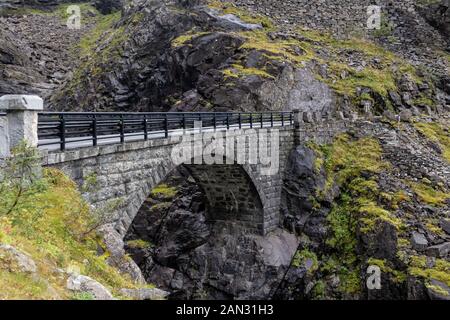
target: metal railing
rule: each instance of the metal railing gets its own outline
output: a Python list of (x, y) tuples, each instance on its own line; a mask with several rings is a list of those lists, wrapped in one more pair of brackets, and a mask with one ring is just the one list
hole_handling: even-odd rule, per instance
[(141, 140), (147, 140), (153, 138), (168, 137), (170, 133), (179, 130), (187, 130), (194, 129), (196, 121), (202, 121), (202, 128), (219, 129), (227, 130), (233, 128), (257, 128), (293, 125), (293, 112), (234, 113), (228, 112), (210, 113), (206, 112), (200, 113), (183, 113), (179, 112), (169, 113), (84, 113), (59, 112), (43, 112), (39, 114), (38, 129), (39, 147), (55, 146), (64, 151), (69, 143), (75, 146), (89, 142), (91, 146), (96, 146), (100, 143), (123, 143), (131, 138)]

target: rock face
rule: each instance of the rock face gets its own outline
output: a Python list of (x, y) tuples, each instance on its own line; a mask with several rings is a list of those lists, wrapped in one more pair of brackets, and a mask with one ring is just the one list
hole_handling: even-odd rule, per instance
[[(296, 236), (280, 229), (265, 237), (248, 234), (232, 222), (208, 222), (203, 200), (204, 196), (185, 170), (172, 175), (167, 182), (168, 185), (177, 185), (177, 197), (171, 199), (151, 198), (137, 216), (126, 238), (127, 250), (143, 271), (147, 280), (159, 287), (170, 292), (172, 298), (193, 299), (209, 298), (214, 299), (261, 299), (269, 296), (281, 279), (289, 266), (298, 244)], [(132, 239), (142, 239), (152, 244), (150, 248), (138, 248), (131, 246)]]
[(26, 254), (9, 245), (0, 245), (0, 264), (6, 267), (11, 272), (20, 272), (33, 274), (37, 272), (37, 267), (34, 261)]
[[(73, 45), (79, 43), (81, 37), (93, 27), (92, 21), (88, 18), (84, 20), (81, 30), (71, 30), (67, 28), (66, 21), (57, 15), (50, 14), (14, 14), (0, 17), (1, 28), (0, 33), (0, 95), (11, 94), (36, 94), (46, 99), (67, 79), (76, 63), (76, 54), (77, 50)], [(84, 12), (87, 16), (90, 13)]]

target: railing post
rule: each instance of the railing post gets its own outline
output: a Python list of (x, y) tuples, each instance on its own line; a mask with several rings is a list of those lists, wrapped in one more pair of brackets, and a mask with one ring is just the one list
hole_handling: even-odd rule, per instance
[(261, 113), (261, 120), (260, 118), (261, 122), (261, 128), (265, 127), (264, 126), (263, 121), (263, 113)]
[(284, 128), (284, 112), (281, 112), (281, 119), (282, 125)]
[(272, 129), (274, 126), (273, 112), (270, 113), (270, 119)]
[(120, 142), (123, 143), (125, 142), (125, 130), (124, 117), (122, 113), (120, 116)]
[(165, 138), (168, 138), (168, 130), (169, 132), (168, 123), (168, 114), (166, 113), (164, 117), (164, 124)]
[(226, 115), (226, 122), (227, 130), (231, 129), (230, 128), (230, 119), (229, 118), (230, 114), (228, 112)]
[(293, 125), (293, 112), (291, 112), (290, 115), (290, 125)]
[(238, 114), (238, 119), (239, 129), (242, 129), (242, 120), (241, 113)]
[(65, 151), (66, 147), (66, 132), (65, 119), (64, 114), (60, 114), (62, 115), (59, 115), (59, 127), (60, 145), (60, 149), (61, 151)]
[(250, 128), (253, 128), (253, 113), (250, 113)]
[(93, 116), (93, 145), (94, 147), (97, 146), (98, 142), (97, 137), (97, 119), (95, 113)]
[(144, 114), (144, 140), (147, 141), (148, 139), (148, 127), (147, 116), (148, 115)]
[(217, 128), (217, 122), (216, 113), (213, 113), (213, 126), (215, 132)]
[(40, 97), (31, 95), (6, 95), (1, 97), (0, 98), (0, 112), (6, 112), (4, 119), (0, 119), (0, 133), (5, 133), (0, 136), (0, 158), (7, 157), (10, 155), (10, 150), (16, 146), (22, 141), (26, 141), (31, 147), (38, 147), (38, 112), (43, 110), (43, 101)]

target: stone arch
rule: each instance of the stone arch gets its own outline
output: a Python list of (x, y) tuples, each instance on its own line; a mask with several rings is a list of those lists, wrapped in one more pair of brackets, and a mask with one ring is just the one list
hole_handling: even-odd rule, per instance
[[(224, 159), (223, 164), (213, 165), (208, 165), (204, 164), (196, 165), (194, 159), (180, 165), (186, 167), (204, 193), (209, 202), (206, 205), (208, 209), (210, 221), (233, 222), (251, 232), (264, 234), (264, 203), (260, 192), (261, 188), (258, 185), (258, 180), (254, 177), (254, 173), (249, 166), (236, 164), (225, 164), (227, 159)], [(141, 183), (141, 187), (133, 194), (126, 207), (126, 212), (116, 225), (117, 230), (123, 237), (126, 234), (134, 219), (147, 198), (150, 194), (153, 188), (164, 181), (178, 166), (172, 162), (171, 157), (161, 157), (159, 163), (151, 168), (151, 174), (147, 174), (146, 179)]]

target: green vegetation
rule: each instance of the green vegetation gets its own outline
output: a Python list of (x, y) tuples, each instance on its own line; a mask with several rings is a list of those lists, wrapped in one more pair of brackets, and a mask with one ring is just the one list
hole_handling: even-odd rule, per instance
[(274, 79), (274, 77), (268, 73), (266, 71), (255, 68), (247, 68), (241, 65), (237, 64), (233, 64), (231, 68), (224, 70), (223, 73), (227, 79), (227, 77), (238, 78), (253, 75), (259, 76), (265, 78), (270, 78)]
[(121, 12), (117, 12), (107, 15), (101, 15), (97, 20), (96, 26), (86, 35), (82, 37), (79, 44), (80, 52), (81, 57), (85, 57), (91, 55), (94, 50), (101, 40), (108, 38), (114, 39), (114, 43), (112, 43), (110, 49), (113, 49), (115, 44), (121, 43), (124, 39), (124, 30), (120, 28), (113, 30), (113, 25), (118, 22), (121, 16)]
[(172, 47), (176, 48), (179, 47), (183, 46), (183, 45), (192, 40), (203, 35), (210, 34), (207, 32), (195, 32), (191, 31), (178, 37), (173, 40), (172, 41)]
[(152, 190), (151, 195), (152, 197), (166, 199), (171, 199), (175, 197), (177, 193), (177, 189), (173, 187), (170, 187), (166, 184), (160, 184)]
[(58, 298), (69, 299), (76, 298), (65, 288), (66, 278), (57, 273), (57, 269), (67, 270), (72, 269), (79, 270), (81, 274), (92, 277), (110, 289), (118, 297), (120, 288), (136, 288), (132, 280), (107, 264), (108, 253), (97, 257), (97, 250), (101, 243), (94, 227), (97, 222), (88, 205), (81, 196), (74, 183), (60, 171), (53, 169), (39, 169), (40, 158), (35, 150), (22, 144), (13, 151), (13, 156), (2, 170), (0, 176), (0, 243), (9, 244), (31, 256), (37, 265), (39, 277), (20, 273), (9, 258), (4, 256), (0, 256), (0, 287), (9, 289), (0, 291), (0, 299), (49, 299)]
[(313, 274), (318, 268), (319, 266), (317, 257), (315, 253), (310, 251), (306, 249), (299, 251), (296, 252), (292, 261), (292, 266), (296, 267), (297, 268), (303, 266), (309, 261), (312, 263), (311, 267), (306, 271), (310, 274)]
[(434, 206), (442, 206), (446, 204), (446, 200), (450, 198), (450, 193), (438, 190), (429, 185), (423, 183), (409, 182), (412, 189), (417, 195), (421, 201), (427, 204)]
[(216, 0), (210, 0), (207, 5), (211, 8), (219, 10), (224, 14), (232, 14), (238, 17), (243, 21), (247, 23), (254, 24), (260, 24), (263, 28), (268, 29), (274, 29), (274, 25), (270, 18), (257, 14), (252, 14), (244, 10), (240, 9), (232, 3), (226, 3)]
[[(327, 239), (326, 244), (332, 249), (328, 257), (322, 257), (325, 262), (319, 270), (326, 273), (338, 273), (340, 280), (340, 291), (350, 295), (358, 293), (361, 287), (360, 267), (363, 262), (358, 259), (356, 252), (357, 239), (356, 234), (358, 229), (363, 232), (370, 232), (376, 228), (380, 222), (387, 222), (400, 229), (404, 226), (401, 221), (379, 203), (383, 200), (389, 199), (389, 203), (397, 204), (408, 199), (407, 195), (400, 192), (392, 195), (380, 192), (376, 179), (376, 175), (390, 168), (389, 164), (382, 159), (382, 150), (380, 144), (376, 139), (368, 137), (354, 140), (347, 135), (339, 135), (331, 145), (318, 146), (311, 143), (307, 145), (315, 151), (316, 156), (322, 160), (316, 162), (315, 168), (325, 168), (327, 179), (323, 190), (318, 190), (317, 197), (322, 198), (331, 190), (334, 184), (339, 184), (342, 193), (335, 203), (327, 217), (331, 232), (331, 236)], [(401, 280), (401, 274), (394, 270), (390, 270), (396, 279)]]
[(414, 276), (421, 277), (427, 280), (435, 279), (444, 283), (448, 286), (450, 286), (450, 262), (442, 259), (436, 259), (433, 268), (427, 265), (427, 256), (412, 256), (411, 259), (408, 270), (409, 274)]
[(422, 134), (431, 141), (438, 144), (442, 150), (443, 156), (446, 161), (450, 163), (450, 133), (448, 125), (444, 123), (430, 122), (427, 123), (423, 122), (419, 122), (414, 124), (415, 128)]
[(395, 282), (405, 282), (407, 277), (405, 273), (397, 270), (392, 269), (389, 265), (388, 267), (388, 263), (386, 260), (382, 260), (373, 258), (369, 258), (367, 262), (368, 265), (373, 265), (378, 266), (383, 273), (388, 273), (392, 275)]
[(144, 249), (151, 248), (153, 245), (149, 242), (145, 241), (141, 239), (139, 239), (135, 240), (127, 241), (126, 244), (128, 247), (136, 249)]

